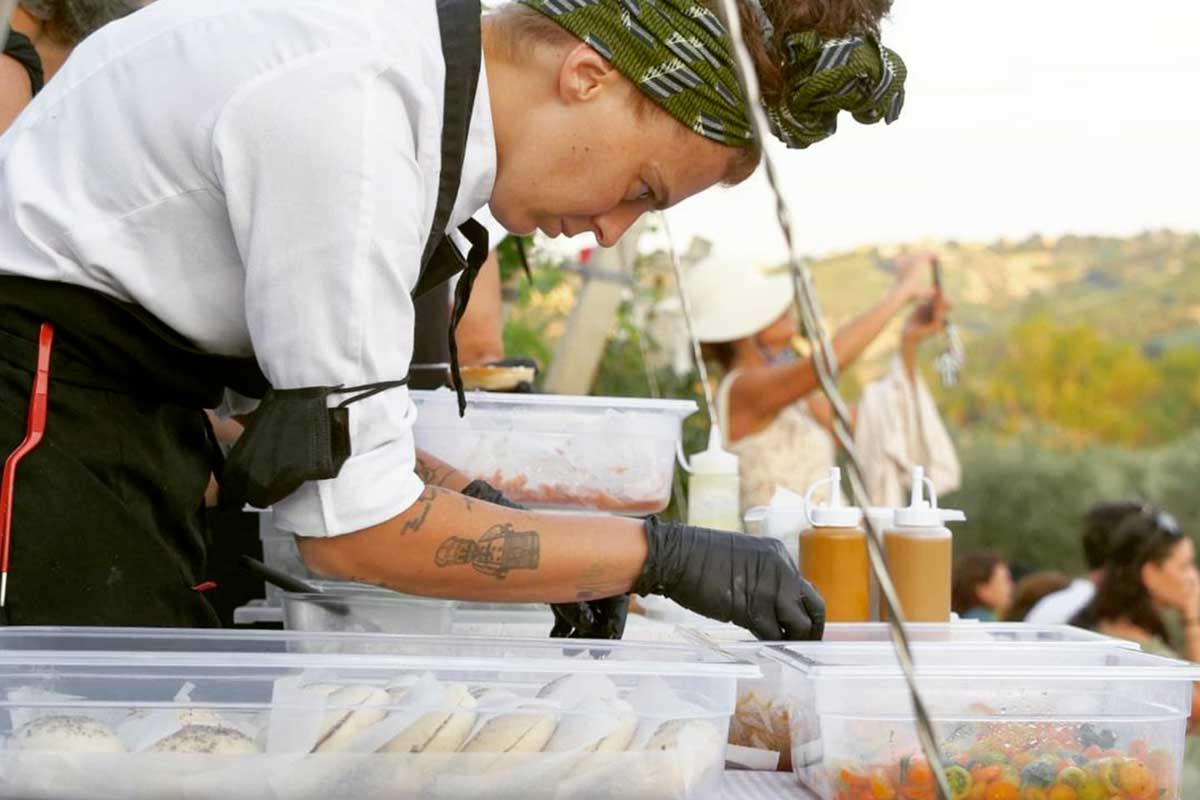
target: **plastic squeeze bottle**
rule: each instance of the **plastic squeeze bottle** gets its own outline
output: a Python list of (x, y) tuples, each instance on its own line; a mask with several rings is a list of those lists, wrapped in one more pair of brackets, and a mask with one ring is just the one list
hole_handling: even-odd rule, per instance
[[(813, 484), (805, 494), (804, 508), (809, 527), (799, 534), (800, 559), (805, 577), (818, 589), (825, 601), (827, 620), (831, 622), (866, 622), (870, 620), (871, 598), (867, 542), (860, 509), (843, 504), (841, 488), (841, 470), (834, 466), (827, 478)], [(813, 505), (811, 499), (814, 491), (822, 485), (829, 485), (829, 502), (821, 505)]]
[(691, 457), (687, 521), (689, 525), (728, 531), (741, 532), (739, 462), (737, 456), (722, 449), (720, 445), (721, 437), (719, 429), (715, 427), (710, 430), (709, 444), (706, 450)]
[[(931, 480), (925, 476), (923, 468), (918, 466), (913, 469), (910, 506), (895, 509), (892, 521), (884, 530), (884, 547), (886, 563), (906, 620), (910, 622), (948, 622), (951, 614), (951, 581), (953, 552), (951, 531), (944, 525), (946, 521), (964, 519), (962, 511), (938, 508), (936, 490)], [(881, 599), (880, 618), (886, 619), (887, 615)], [(929, 491), (929, 500), (923, 496), (926, 486)]]

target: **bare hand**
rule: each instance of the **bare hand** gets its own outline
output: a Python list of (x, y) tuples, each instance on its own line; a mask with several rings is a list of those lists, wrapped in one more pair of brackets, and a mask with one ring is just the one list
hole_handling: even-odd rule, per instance
[(1178, 611), (1184, 616), (1185, 620), (1200, 620), (1200, 574), (1193, 568), (1181, 588)]
[(893, 262), (896, 266), (896, 281), (892, 290), (900, 296), (903, 301), (907, 303), (929, 293), (932, 273), (932, 267), (938, 257), (932, 252), (927, 251), (922, 253), (903, 254), (895, 258)]
[(945, 327), (947, 314), (951, 308), (950, 304), (940, 292), (934, 292), (930, 298), (919, 304), (912, 310), (905, 322), (902, 332), (902, 339), (913, 344), (919, 343), (941, 332)]

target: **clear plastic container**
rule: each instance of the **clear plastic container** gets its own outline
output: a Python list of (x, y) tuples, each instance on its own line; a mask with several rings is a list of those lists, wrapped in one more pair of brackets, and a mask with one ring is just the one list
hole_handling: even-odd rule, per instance
[(419, 411), (414, 431), (416, 445), (467, 474), (488, 481), (512, 500), (536, 508), (600, 511), (644, 516), (662, 511), (669, 503), (683, 420), (698, 409), (693, 401), (516, 394), (469, 393), (466, 416), (460, 419), (454, 394), (448, 390), (409, 392)]
[[(62, 630), (22, 632), (26, 644), (37, 638), (49, 649), (0, 653), (0, 798), (51, 800), (187, 797), (196, 800), (359, 798), (577, 798), (588, 797), (701, 798), (717, 793), (723, 772), (723, 748), (736, 680), (757, 668), (690, 647), (598, 642), (525, 642), (450, 638), (310, 635), (277, 632), (121, 631)], [(372, 641), (388, 655), (231, 651), (251, 641), (273, 645), (340, 640), (351, 650)], [(84, 641), (97, 647), (73, 650)]]
[(289, 630), (302, 631), (437, 635), (451, 633), (454, 615), (454, 601), (411, 597), (395, 593), (354, 591), (322, 593), (283, 593), (284, 626)]
[[(275, 528), (272, 510), (259, 511), (259, 533), (263, 555), (263, 561), (268, 567), (303, 580), (308, 580), (315, 577), (301, 558), (293, 533)], [(283, 591), (268, 581), (265, 585), (265, 597), (269, 605), (281, 606)]]
[[(1028, 789), (1047, 792), (1062, 783), (1081, 796), (1182, 800), (1179, 785), (1187, 717), (1190, 713), (1193, 681), (1200, 678), (1200, 667), (1127, 648), (1009, 642), (999, 646), (925, 644), (914, 644), (919, 691), (932, 717), (942, 755), (958, 786), (987, 783), (986, 796), (1018, 797)], [(824, 797), (840, 796), (876, 782), (896, 793), (920, 791), (921, 759), (908, 691), (892, 650), (879, 647), (799, 644), (767, 649), (766, 654), (781, 659), (782, 690), (787, 698), (793, 767), (801, 781)]]
[[(683, 626), (679, 632), (685, 640), (708, 645), (738, 658), (758, 663), (763, 671), (761, 677), (739, 681), (737, 706), (730, 728), (730, 745), (779, 754), (778, 769), (791, 769), (793, 752), (789, 719), (792, 713), (811, 716), (813, 694), (808, 686), (798, 695), (784, 687), (781, 662), (771, 655), (770, 648), (777, 645), (755, 641), (749, 633), (732, 626), (715, 624), (711, 626)], [(935, 643), (955, 649), (1018, 643), (1027, 649), (1041, 649), (1046, 653), (1054, 653), (1058, 647), (1137, 650), (1137, 644), (1065, 625), (1038, 626), (1019, 623), (967, 623), (915, 624), (906, 627), (913, 643)], [(886, 623), (831, 623), (826, 625), (824, 641), (797, 646), (823, 653), (875, 651), (883, 659), (891, 658), (892, 647)], [(805, 744), (815, 747), (811, 738)]]

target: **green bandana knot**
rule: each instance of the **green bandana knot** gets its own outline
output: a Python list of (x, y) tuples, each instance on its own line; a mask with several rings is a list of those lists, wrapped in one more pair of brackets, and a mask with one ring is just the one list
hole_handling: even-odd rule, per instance
[(789, 86), (781, 103), (766, 109), (774, 134), (790, 147), (802, 149), (835, 133), (839, 111), (849, 111), (859, 123), (871, 124), (883, 120), (889, 125), (899, 117), (905, 97), (903, 88), (907, 73), (904, 63), (897, 54), (881, 45), (873, 35), (827, 40), (812, 31), (787, 36), (783, 46)]
[[(753, 134), (738, 81), (727, 32), (720, 19), (696, 0), (518, 0), (549, 17), (598, 52), (658, 105), (698, 134), (728, 146), (752, 146)], [(838, 112), (848, 110), (860, 123), (893, 122), (901, 111), (906, 70), (901, 59), (871, 36), (829, 40), (808, 32), (786, 36), (783, 43), (788, 89), (780, 103), (766, 108), (773, 134), (790, 147), (803, 148), (834, 133)]]

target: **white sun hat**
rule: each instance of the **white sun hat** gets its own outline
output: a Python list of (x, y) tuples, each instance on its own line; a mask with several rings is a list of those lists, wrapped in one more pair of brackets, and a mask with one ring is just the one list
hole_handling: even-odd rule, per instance
[(789, 308), (793, 300), (792, 282), (786, 267), (750, 266), (709, 259), (691, 268), (685, 276), (686, 287), (693, 313), (696, 336), (702, 342), (728, 342), (748, 337), (770, 326)]

